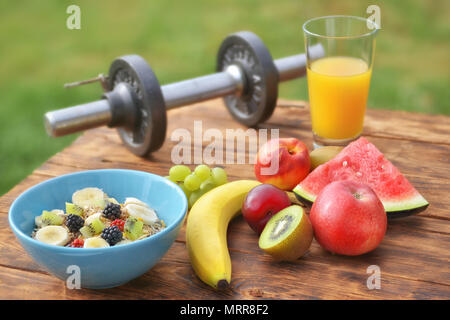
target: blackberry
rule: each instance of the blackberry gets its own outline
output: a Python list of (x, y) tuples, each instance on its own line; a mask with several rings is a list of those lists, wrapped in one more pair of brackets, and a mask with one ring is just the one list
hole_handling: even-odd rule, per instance
[(104, 229), (103, 230), (101, 234), (101, 237), (105, 240), (112, 246), (122, 240), (122, 233), (118, 227), (116, 226), (111, 226)]
[(113, 220), (118, 219), (121, 215), (121, 206), (117, 204), (113, 203), (108, 203), (104, 209), (103, 211), (103, 215), (107, 218), (111, 220)]
[(69, 214), (66, 219), (65, 223), (68, 229), (72, 232), (77, 232), (78, 230), (84, 226), (84, 220), (81, 216), (73, 214)]

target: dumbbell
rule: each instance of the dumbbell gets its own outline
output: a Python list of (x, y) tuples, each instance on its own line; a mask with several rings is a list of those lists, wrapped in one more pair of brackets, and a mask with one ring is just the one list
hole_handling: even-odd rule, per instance
[[(306, 72), (306, 54), (300, 54), (273, 60), (269, 51), (258, 36), (248, 30), (228, 35), (220, 46), (217, 57), (217, 72), (212, 74), (161, 86), (152, 69), (144, 59), (137, 55), (128, 55), (117, 58), (111, 64), (108, 75), (103, 83), (105, 91), (100, 100), (49, 112), (44, 115), (45, 125), (48, 135), (57, 137), (105, 125), (112, 128), (117, 128), (120, 136), (126, 147), (136, 155), (145, 156), (161, 147), (165, 139), (167, 123), (166, 111), (174, 108), (223, 96), (226, 106), (233, 117), (242, 124), (252, 127), (267, 120), (271, 115), (275, 107), (278, 93), (278, 83), (304, 76)], [(317, 46), (308, 52), (310, 59), (316, 59), (323, 56), (323, 47)]]

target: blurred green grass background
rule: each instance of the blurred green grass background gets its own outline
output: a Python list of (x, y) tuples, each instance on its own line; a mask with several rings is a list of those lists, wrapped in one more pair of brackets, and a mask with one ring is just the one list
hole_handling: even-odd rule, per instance
[[(97, 83), (68, 90), (62, 88), (63, 83), (85, 79), (107, 71), (112, 60), (117, 56), (133, 53), (141, 54), (151, 65), (162, 84), (209, 73), (215, 69), (215, 58), (219, 45), (227, 34), (241, 30), (251, 30), (260, 36), (269, 48), (274, 58), (304, 52), (301, 25), (311, 17), (338, 14), (369, 16), (366, 12), (367, 5), (376, 4), (381, 8), (381, 31), (378, 36), (373, 77), (368, 105), (373, 108), (393, 109), (450, 115), (449, 71), (450, 35), (450, 0), (375, 1), (334, 0), (296, 1), (283, 0), (273, 1), (241, 0), (218, 1), (202, 0), (180, 1), (121, 1), (117, 0), (79, 1), (50, 0), (46, 1), (14, 1), (5, 0), (0, 2), (0, 131), (0, 195), (6, 192), (52, 155), (75, 139), (76, 135), (55, 139), (47, 137), (41, 118), (46, 111), (98, 99), (102, 91)], [(295, 99), (308, 99), (305, 78), (281, 84), (280, 97)], [(75, 3), (81, 7), (81, 30), (67, 30), (66, 25), (66, 7)]]

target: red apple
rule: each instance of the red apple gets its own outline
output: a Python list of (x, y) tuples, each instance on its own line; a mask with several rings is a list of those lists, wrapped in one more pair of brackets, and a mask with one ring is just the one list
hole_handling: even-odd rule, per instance
[(259, 150), (254, 168), (255, 174), (258, 181), (271, 184), (283, 190), (291, 190), (307, 176), (310, 170), (310, 160), (308, 150), (304, 143), (295, 138), (283, 138), (281, 139), (274, 139), (270, 140), (265, 144)]
[(244, 218), (253, 230), (260, 235), (269, 219), (275, 214), (281, 210), (291, 205), (291, 202), (288, 195), (283, 191), (272, 185), (268, 184), (262, 184), (252, 189), (247, 195), (245, 199), (241, 210)]
[(374, 250), (381, 242), (385, 234), (387, 226), (387, 217), (383, 205), (373, 190), (367, 185), (351, 181), (335, 181), (324, 187), (318, 195), (311, 209), (310, 217), (316, 239), (323, 248), (334, 253), (351, 256), (360, 255)]

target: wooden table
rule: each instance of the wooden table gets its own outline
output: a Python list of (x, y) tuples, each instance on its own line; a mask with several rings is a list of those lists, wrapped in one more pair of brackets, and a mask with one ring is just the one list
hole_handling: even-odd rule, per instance
[[(304, 257), (293, 263), (276, 263), (258, 248), (257, 237), (240, 216), (229, 225), (228, 238), (233, 270), (231, 291), (216, 292), (199, 280), (192, 270), (185, 245), (185, 233), (184, 226), (176, 241), (163, 259), (144, 275), (119, 288), (103, 290), (70, 290), (65, 287), (65, 283), (50, 275), (27, 255), (13, 235), (7, 221), (7, 214), (12, 201), (29, 187), (50, 178), (76, 171), (103, 168), (122, 168), (142, 170), (166, 176), (171, 165), (171, 150), (179, 142), (170, 140), (174, 128), (186, 128), (192, 132), (195, 120), (202, 119), (203, 131), (209, 128), (219, 128), (224, 134), (226, 128), (245, 128), (230, 118), (219, 99), (168, 112), (168, 135), (163, 148), (146, 159), (142, 159), (126, 151), (114, 129), (101, 128), (85, 132), (73, 144), (51, 158), (0, 199), (0, 299), (267, 299), (450, 299), (450, 117), (383, 110), (368, 110), (363, 135), (378, 147), (401, 171), (430, 203), (429, 209), (417, 215), (389, 222), (387, 233), (381, 245), (371, 253), (356, 258), (333, 255), (325, 251), (314, 240), (309, 251)], [(311, 128), (307, 103), (281, 100), (272, 118), (259, 128), (280, 128), (280, 137), (295, 137), (304, 141), (311, 148)], [(225, 165), (230, 179), (254, 178), (251, 164)], [(366, 283), (369, 276), (366, 269), (372, 265), (380, 266), (381, 273), (381, 289), (369, 290)], [(203, 141), (203, 148), (211, 142)]]

